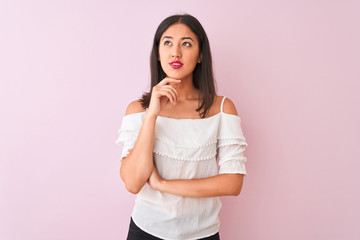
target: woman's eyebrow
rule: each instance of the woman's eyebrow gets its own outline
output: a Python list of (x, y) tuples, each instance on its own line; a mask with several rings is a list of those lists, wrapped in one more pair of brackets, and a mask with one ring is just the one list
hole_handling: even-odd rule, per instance
[[(185, 37), (181, 38), (182, 40), (187, 39), (191, 39), (189, 40), (195, 41), (190, 37)], [(161, 40), (164, 40), (166, 38), (174, 39), (172, 38), (174, 37), (168, 36), (163, 36), (165, 37)]]

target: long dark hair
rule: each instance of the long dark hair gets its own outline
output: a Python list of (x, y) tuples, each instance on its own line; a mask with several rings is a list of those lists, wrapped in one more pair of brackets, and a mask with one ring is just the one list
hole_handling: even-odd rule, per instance
[[(162, 35), (172, 24), (180, 22), (188, 26), (197, 37), (199, 44), (199, 52), (201, 55), (201, 63), (197, 64), (193, 72), (193, 85), (199, 90), (202, 97), (202, 104), (195, 111), (205, 110), (199, 114), (201, 118), (205, 118), (214, 101), (214, 97), (217, 96), (215, 86), (215, 81), (213, 75), (212, 60), (209, 42), (205, 31), (199, 21), (191, 15), (187, 14), (182, 14), (180, 15), (173, 15), (168, 17), (159, 24), (154, 37), (150, 58), (151, 82), (150, 92), (145, 92), (140, 99), (141, 104), (144, 109), (149, 107), (153, 87), (166, 77), (166, 75), (162, 68), (158, 58), (158, 52), (160, 39)], [(199, 100), (200, 102), (200, 95)]]

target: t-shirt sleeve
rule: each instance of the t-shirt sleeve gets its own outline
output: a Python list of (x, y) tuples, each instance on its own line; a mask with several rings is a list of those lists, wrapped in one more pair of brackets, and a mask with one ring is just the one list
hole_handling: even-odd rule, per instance
[(245, 166), (247, 159), (244, 154), (245, 149), (248, 145), (242, 131), (241, 124), (241, 120), (239, 116), (224, 113), (221, 120), (218, 134), (217, 145), (217, 150), (219, 169), (219, 174), (232, 173), (247, 174)]
[(119, 130), (118, 131), (118, 139), (114, 142), (122, 147), (122, 151), (120, 159), (120, 161), (129, 154), (129, 149), (133, 148), (135, 144), (142, 125), (143, 115), (140, 113), (135, 113), (133, 114), (125, 115), (122, 120), (121, 126)]

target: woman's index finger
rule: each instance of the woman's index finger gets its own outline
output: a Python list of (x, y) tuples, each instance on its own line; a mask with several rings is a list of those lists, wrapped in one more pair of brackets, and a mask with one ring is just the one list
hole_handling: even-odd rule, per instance
[(163, 79), (159, 84), (161, 85), (165, 85), (169, 83), (180, 83), (181, 81), (180, 79), (176, 79), (167, 77), (168, 78)]

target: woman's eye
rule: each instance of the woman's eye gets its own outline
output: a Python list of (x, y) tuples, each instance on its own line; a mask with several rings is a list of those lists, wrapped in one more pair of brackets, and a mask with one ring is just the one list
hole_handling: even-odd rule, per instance
[[(169, 46), (173, 44), (169, 41), (165, 41), (164, 44), (164, 45), (168, 45)], [(184, 42), (183, 45), (184, 46), (193, 46), (188, 42)]]

